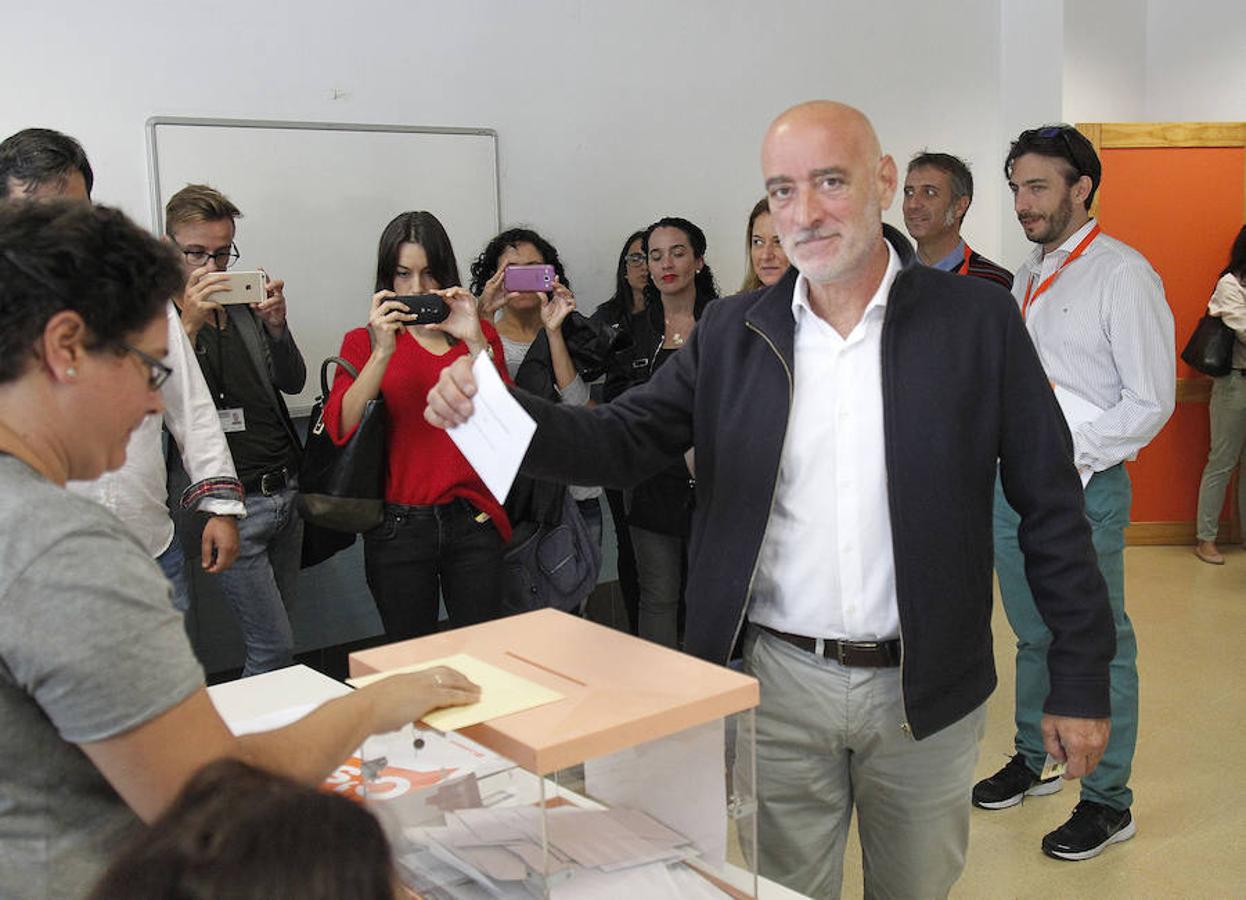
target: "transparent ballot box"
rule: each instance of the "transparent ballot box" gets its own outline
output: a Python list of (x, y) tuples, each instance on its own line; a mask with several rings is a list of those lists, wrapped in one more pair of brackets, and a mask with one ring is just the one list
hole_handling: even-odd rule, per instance
[[(566, 897), (687, 898), (756, 897), (754, 712), (759, 693), (754, 679), (562, 613), (546, 610), (352, 654), (350, 671), (355, 678), (430, 664), (452, 664), (483, 685), (479, 713), (493, 717), (448, 731), (416, 726), (366, 740), (357, 761), (358, 791), (385, 826), (404, 885), (423, 898)], [(488, 704), (532, 684), (539, 703), (493, 716)], [(473, 707), (463, 707), (460, 721), (470, 720)]]

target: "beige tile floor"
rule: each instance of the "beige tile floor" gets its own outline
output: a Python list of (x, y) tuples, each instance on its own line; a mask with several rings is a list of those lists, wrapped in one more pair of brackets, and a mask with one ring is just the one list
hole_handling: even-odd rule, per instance
[[(1112, 847), (1096, 859), (1074, 863), (1048, 859), (1038, 849), (1042, 835), (1063, 822), (1077, 800), (1077, 783), (1068, 782), (1059, 794), (1027, 800), (1022, 806), (996, 812), (973, 810), (967, 870), (953, 892), (956, 898), (1246, 898), (1246, 550), (1222, 546), (1228, 562), (1218, 568), (1198, 561), (1186, 547), (1137, 547), (1126, 550), (1127, 606), (1138, 636), (1141, 684), (1139, 741), (1133, 772), (1137, 834), (1132, 840)], [(988, 706), (988, 725), (978, 766), (979, 778), (993, 773), (1012, 752), (1013, 637), (997, 601), (994, 622), (996, 657), (1001, 681)], [(845, 863), (844, 898), (862, 897), (859, 846), (853, 837)]]

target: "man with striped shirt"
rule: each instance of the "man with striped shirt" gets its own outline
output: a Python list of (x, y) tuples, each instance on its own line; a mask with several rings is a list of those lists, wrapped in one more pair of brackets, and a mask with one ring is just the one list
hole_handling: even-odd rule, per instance
[[(1124, 531), (1129, 520), (1130, 482), (1124, 465), (1154, 438), (1173, 411), (1175, 400), (1175, 360), (1173, 322), (1158, 275), (1140, 253), (1103, 233), (1088, 211), (1101, 178), (1101, 164), (1090, 142), (1069, 125), (1026, 130), (1012, 145), (1004, 166), (1018, 219), (1035, 250), (1016, 272), (1013, 289), (1039, 357), (1066, 413), (1073, 439), (1074, 461), (1085, 483), (1085, 504), (1100, 569), (1107, 583), (1115, 622), (1117, 650), (1110, 667), (1112, 712), (1107, 749), (1097, 769), (1081, 781), (1081, 798), (1068, 822), (1043, 838), (1042, 852), (1059, 859), (1084, 860), (1135, 834), (1128, 783), (1137, 734), (1138, 688), (1135, 636), (1124, 606)], [(1016, 515), (997, 482), (995, 521), (995, 559), (1005, 611), (1018, 638), (1016, 686), (1016, 754), (1000, 772), (974, 786), (973, 804), (986, 809), (1004, 809), (1030, 796), (1054, 793), (1062, 786), (1058, 776), (1043, 778), (1046, 753), (1064, 758), (1058, 739), (1040, 730), (1051, 636), (1030, 595), (1019, 545)]]
[(960, 233), (964, 219), (973, 197), (973, 179), (968, 167), (961, 159), (946, 153), (923, 152), (914, 156), (908, 165), (904, 187), (902, 208), (906, 229), (917, 245), (917, 257), (923, 264), (947, 271), (979, 277), (1011, 289), (1013, 277), (1011, 272), (969, 248)]

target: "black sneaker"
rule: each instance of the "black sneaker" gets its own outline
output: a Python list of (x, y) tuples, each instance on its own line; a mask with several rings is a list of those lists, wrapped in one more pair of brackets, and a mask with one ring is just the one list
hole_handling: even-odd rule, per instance
[(1127, 840), (1134, 836), (1136, 829), (1129, 809), (1121, 811), (1100, 803), (1084, 800), (1077, 804), (1070, 818), (1064, 825), (1044, 836), (1041, 846), (1044, 853), (1053, 858), (1077, 861), (1095, 857), (1110, 845)]
[(1007, 808), (1020, 803), (1025, 796), (1042, 796), (1058, 792), (1062, 786), (1060, 776), (1054, 776), (1043, 781), (1029, 769), (1022, 754), (1016, 753), (1001, 770), (994, 775), (977, 783), (972, 790), (972, 804), (980, 808), (994, 810)]

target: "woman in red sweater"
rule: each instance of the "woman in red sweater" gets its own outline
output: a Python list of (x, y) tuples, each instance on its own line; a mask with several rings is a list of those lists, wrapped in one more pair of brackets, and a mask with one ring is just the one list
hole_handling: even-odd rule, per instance
[[(334, 440), (343, 444), (359, 423), (365, 405), (380, 393), (387, 409), (387, 466), (385, 518), (381, 525), (364, 535), (366, 578), (390, 642), (435, 632), (437, 624), (439, 594), (444, 597), (452, 628), (489, 620), (500, 615), (501, 553), (512, 529), (502, 508), (445, 432), (426, 424), (423, 415), (427, 392), (436, 382), (441, 370), (466, 353), (489, 352), (504, 380), (508, 381), (501, 344), (494, 326), (478, 317), (476, 299), (462, 287), (451, 245), (442, 224), (428, 211), (400, 213), (385, 229), (379, 242), (376, 283), (367, 327), (347, 333), (339, 355), (359, 369), (357, 380), (339, 368), (323, 417)], [(438, 293), (450, 307), (450, 317), (438, 324), (414, 325), (408, 307), (398, 296)]]

